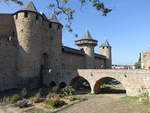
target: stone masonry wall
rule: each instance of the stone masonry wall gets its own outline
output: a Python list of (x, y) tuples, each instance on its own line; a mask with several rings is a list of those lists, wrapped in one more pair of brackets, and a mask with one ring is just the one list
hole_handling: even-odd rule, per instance
[(12, 15), (6, 14), (0, 14), (0, 88), (1, 92), (3, 90), (10, 89), (16, 87), (17, 80), (16, 73), (16, 63), (17, 47), (17, 43), (15, 35), (15, 27)]

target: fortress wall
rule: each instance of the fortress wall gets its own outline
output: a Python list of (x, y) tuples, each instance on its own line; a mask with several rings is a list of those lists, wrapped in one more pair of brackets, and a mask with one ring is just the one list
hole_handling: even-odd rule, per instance
[(95, 59), (95, 68), (99, 68), (102, 64), (105, 68), (105, 60), (104, 59), (96, 58)]
[(5, 39), (1, 37), (0, 38), (0, 90), (4, 90), (13, 88), (17, 85), (15, 85), (17, 81), (16, 74), (16, 57), (17, 49), (14, 45), (14, 43), (13, 45), (9, 39), (8, 41), (5, 37)]
[(6, 36), (6, 37), (10, 35), (11, 32), (13, 27), (14, 27), (14, 26), (13, 22), (14, 24), (13, 16), (11, 14), (0, 14), (0, 36)]
[(73, 54), (71, 53), (63, 52), (62, 57), (62, 69), (79, 69), (77, 68), (82, 69), (86, 68), (85, 67), (85, 60), (84, 56), (80, 55)]
[(15, 26), (13, 18), (14, 17), (10, 14), (0, 14), (0, 90), (4, 90), (14, 88), (16, 85), (16, 62), (17, 46), (16, 48), (17, 42), (15, 32)]

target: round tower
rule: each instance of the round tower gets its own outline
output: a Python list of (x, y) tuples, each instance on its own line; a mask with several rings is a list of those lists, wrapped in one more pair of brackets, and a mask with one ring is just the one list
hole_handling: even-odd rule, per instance
[(50, 40), (51, 38), (50, 43), (50, 52), (51, 54), (50, 59), (51, 57), (50, 62), (51, 66), (49, 66), (53, 69), (61, 69), (62, 64), (61, 60), (62, 62), (62, 30), (63, 26), (62, 25), (58, 20), (55, 12), (53, 12), (50, 17), (49, 20), (50, 24), (49, 28), (50, 26)]
[(42, 42), (41, 31), (42, 33), (41, 25), (42, 27), (43, 18), (41, 14), (37, 12), (37, 11), (32, 1), (28, 2), (20, 9), (20, 10), (15, 13), (14, 14), (14, 18), (16, 26), (17, 35), (19, 46), (18, 44), (18, 49), (17, 68), (17, 75), (23, 78), (30, 78), (39, 76), (41, 67), (41, 58)]
[(105, 61), (106, 65), (105, 63), (105, 68), (110, 69), (111, 69), (112, 63), (111, 49), (111, 47), (107, 39), (100, 47), (100, 54), (106, 56), (106, 63)]
[(92, 39), (91, 35), (90, 35), (89, 31), (86, 31), (84, 34), (82, 39), (80, 40), (75, 41), (75, 44), (79, 46), (80, 48), (80, 49), (84, 50), (85, 54), (85, 64), (87, 69), (91, 69), (95, 68), (94, 65), (95, 65), (94, 61), (95, 63), (95, 58), (94, 49), (97, 44), (97, 40)]

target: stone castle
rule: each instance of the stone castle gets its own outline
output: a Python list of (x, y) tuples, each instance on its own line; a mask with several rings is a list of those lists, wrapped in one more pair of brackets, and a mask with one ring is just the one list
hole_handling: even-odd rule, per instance
[(111, 68), (111, 47), (108, 41), (105, 41), (100, 47), (100, 54), (96, 54), (94, 51), (95, 46), (96, 46), (98, 41), (93, 39), (88, 31), (84, 33), (83, 38), (74, 42), (80, 48), (78, 49), (71, 48), (62, 45), (62, 29), (63, 25), (58, 21), (54, 12), (49, 19), (43, 13), (39, 13), (32, 2), (28, 2), (18, 11), (13, 14), (0, 14), (0, 71), (1, 69), (0, 76), (0, 91), (10, 89), (16, 88), (31, 87), (35, 87), (42, 83), (43, 77), (43, 71), (49, 69), (55, 70), (60, 69), (95, 69), (101, 66), (105, 68)]

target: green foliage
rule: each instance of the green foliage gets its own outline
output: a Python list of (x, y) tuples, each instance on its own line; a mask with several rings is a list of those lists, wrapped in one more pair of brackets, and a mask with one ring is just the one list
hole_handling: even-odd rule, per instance
[(54, 93), (57, 93), (58, 91), (58, 87), (56, 86), (54, 86), (51, 91)]
[(21, 99), (21, 96), (17, 94), (14, 94), (14, 95), (2, 98), (1, 100), (0, 98), (0, 102), (4, 104), (11, 104), (15, 103)]
[(74, 94), (75, 93), (75, 89), (71, 86), (68, 86), (62, 89), (62, 94), (65, 96), (70, 96)]
[(60, 95), (55, 93), (49, 93), (47, 96), (47, 98), (54, 99), (60, 99)]
[(149, 100), (149, 95), (150, 94), (147, 93), (143, 94), (143, 95), (139, 97), (139, 101), (144, 104), (146, 105), (150, 103)]
[(45, 100), (41, 95), (40, 89), (39, 91), (35, 96), (30, 98), (29, 100), (33, 103), (39, 103), (44, 101)]
[(140, 96), (137, 96), (133, 97), (127, 96), (120, 98), (127, 102), (133, 102), (131, 101), (136, 102), (140, 103), (144, 105), (149, 105), (150, 104), (149, 101), (149, 97), (148, 93), (146, 93)]
[(141, 67), (141, 61), (140, 63), (139, 61), (135, 63), (135, 69), (140, 69)]
[(46, 99), (46, 101), (44, 102), (47, 107), (56, 108), (58, 108), (63, 106), (67, 104), (65, 101), (58, 99)]
[(73, 31), (71, 26), (72, 24), (72, 20), (74, 19), (74, 15), (78, 9), (82, 9), (85, 5), (89, 6), (92, 5), (92, 7), (96, 9), (98, 12), (102, 12), (103, 14), (103, 16), (107, 16), (108, 13), (112, 11), (112, 9), (106, 8), (103, 2), (100, 1), (102, 0), (78, 0), (78, 2), (82, 5), (78, 6), (75, 10), (75, 8), (73, 9), (70, 4), (71, 4), (71, 1), (67, 0), (53, 0), (55, 1), (50, 1), (49, 7), (52, 11), (53, 9), (57, 15), (61, 15), (59, 14), (63, 15), (64, 19), (68, 22), (67, 23), (65, 26), (69, 32), (72, 32)]

